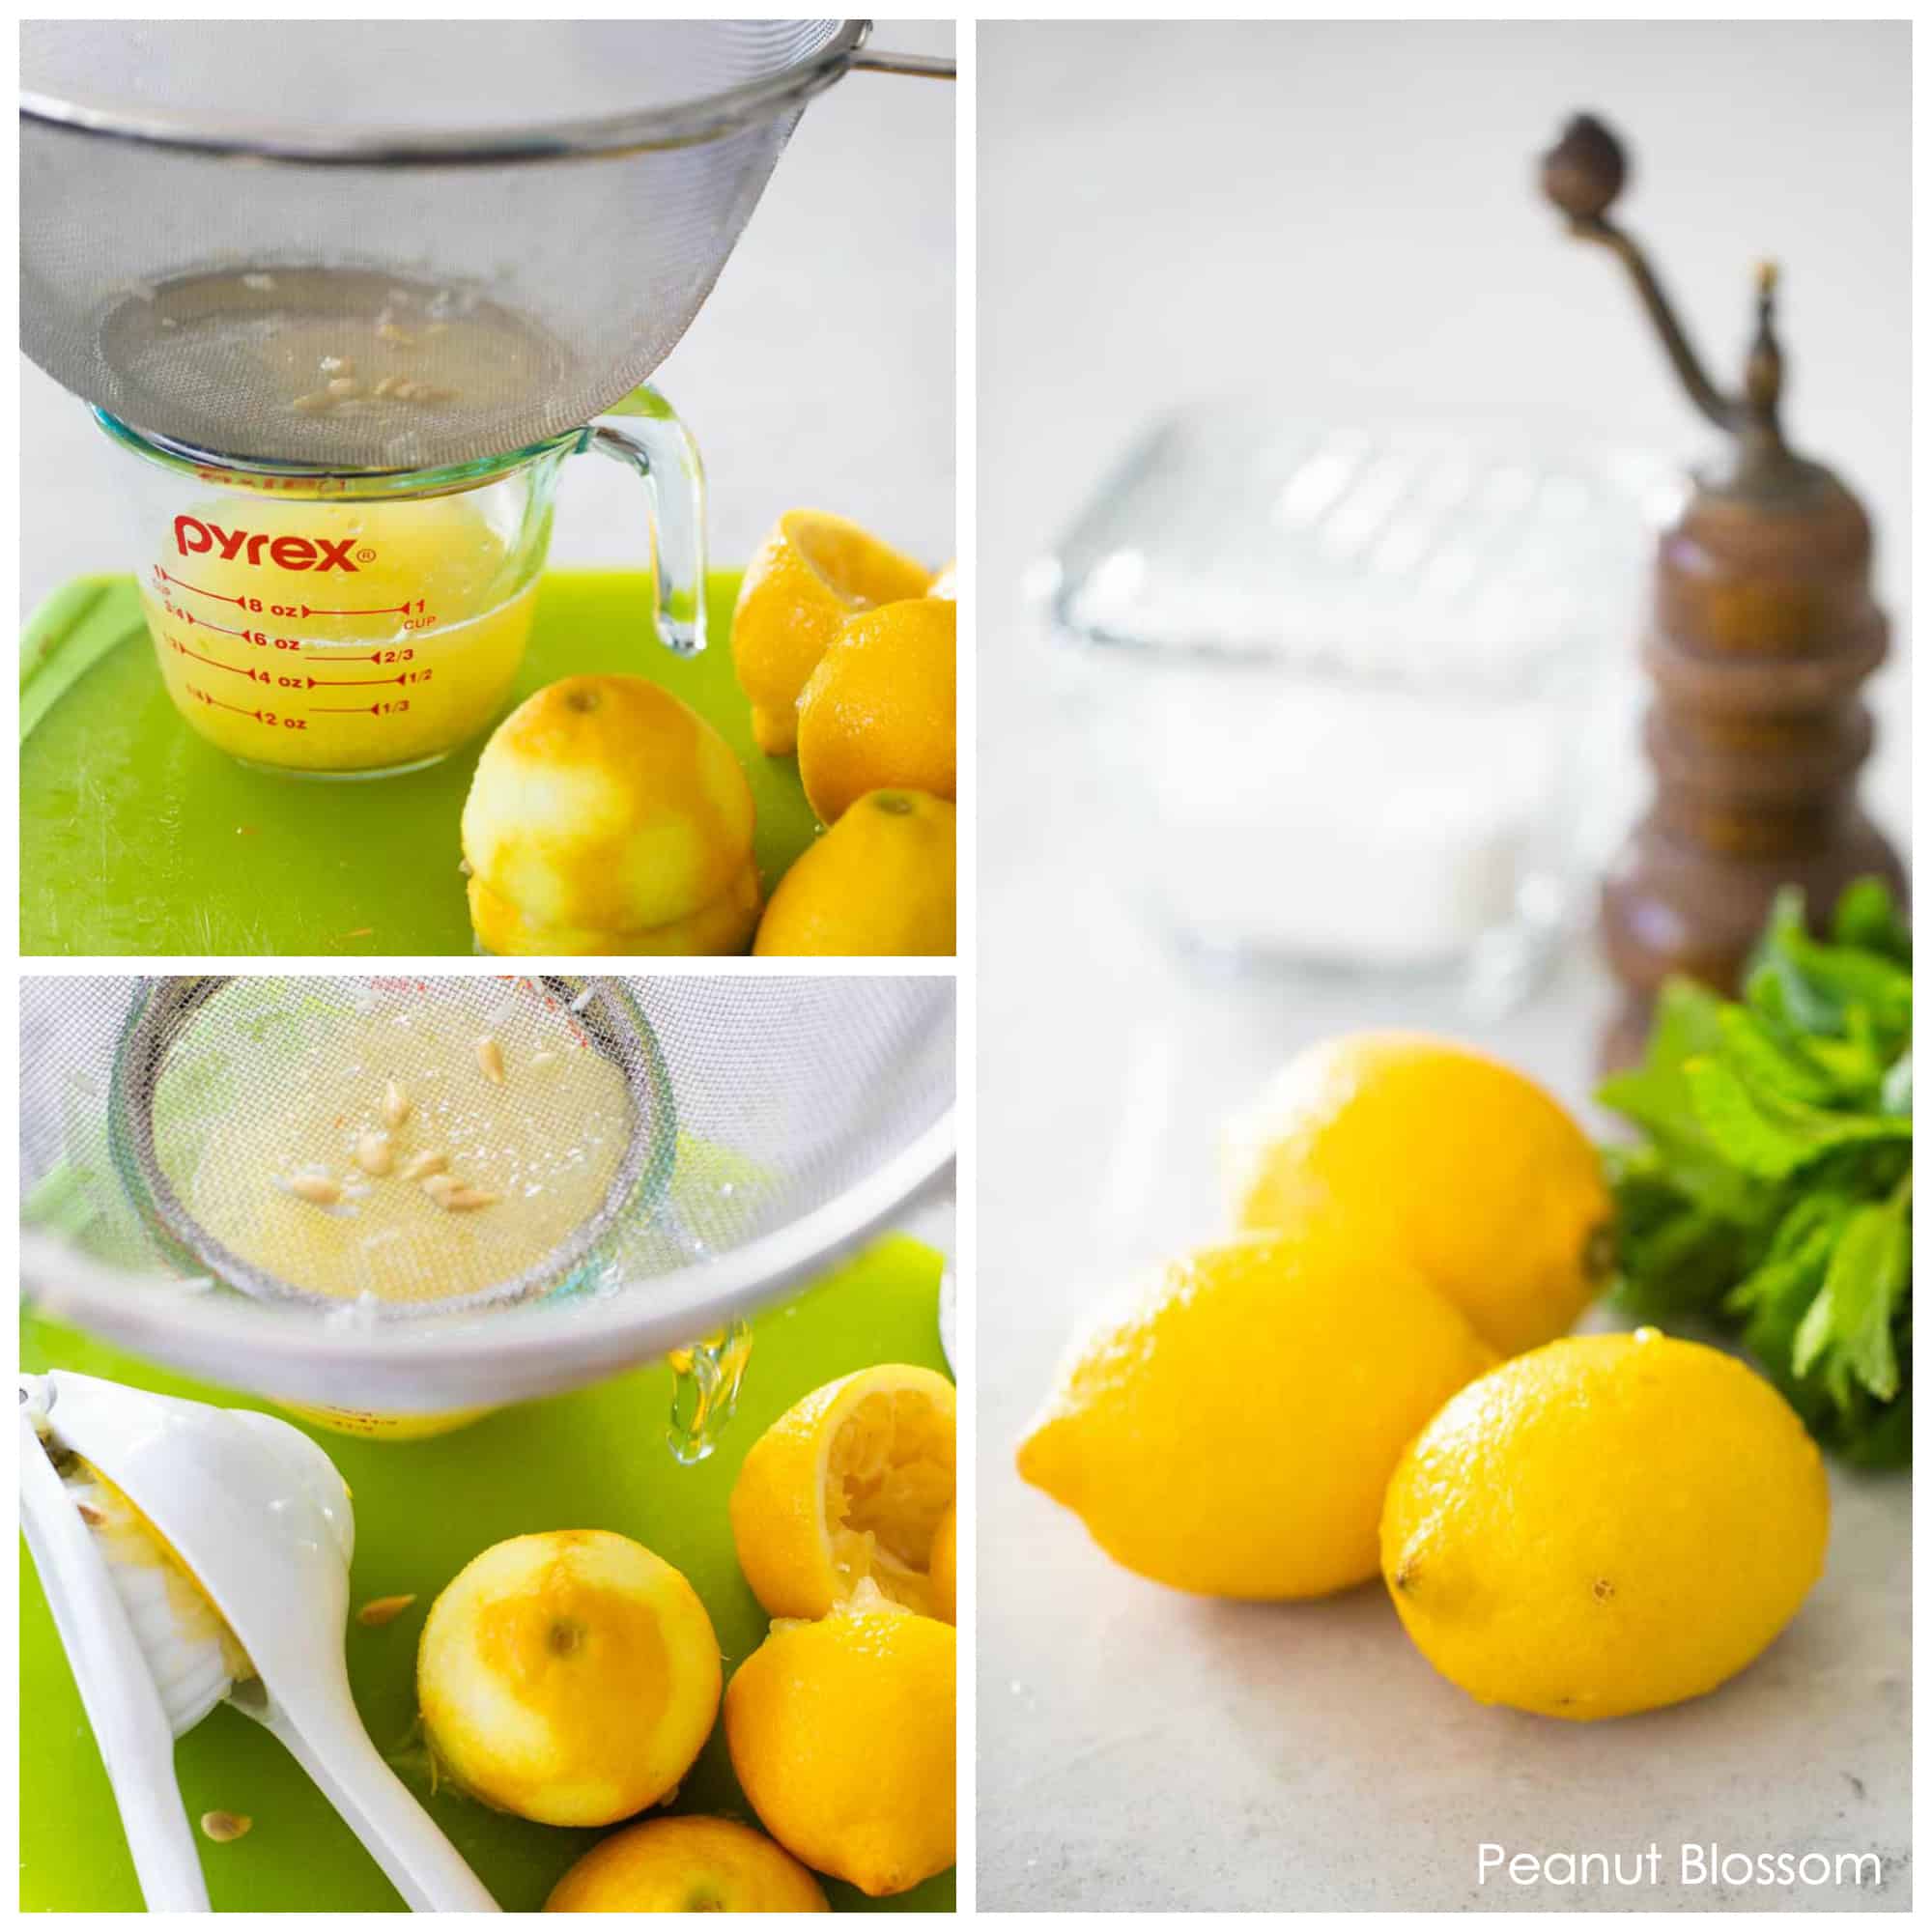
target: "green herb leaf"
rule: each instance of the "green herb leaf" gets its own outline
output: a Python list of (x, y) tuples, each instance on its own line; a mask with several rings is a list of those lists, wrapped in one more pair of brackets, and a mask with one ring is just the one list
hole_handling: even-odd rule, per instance
[(1827, 1380), (1841, 1401), (1852, 1378), (1879, 1401), (1889, 1401), (1898, 1391), (1898, 1364), (1890, 1334), (1894, 1304), (1907, 1284), (1910, 1264), (1909, 1240), (1902, 1202), (1860, 1208), (1848, 1216), (1833, 1252), (1824, 1286), (1800, 1325), (1793, 1350), (1793, 1368), (1802, 1377), (1824, 1361)]
[(1885, 886), (1866, 879), (1842, 896), (1826, 940), (1812, 937), (1798, 892), (1779, 893), (1738, 1003), (1680, 980), (1663, 989), (1643, 1065), (1605, 1082), (1599, 1098), (1639, 1130), (1637, 1143), (1605, 1151), (1617, 1214), (1618, 1303), (1652, 1321), (1684, 1321), (1734, 1330), (1823, 1443), (1861, 1466), (1896, 1466), (1911, 1460), (1911, 935)]
[(1913, 1064), (1909, 1049), (1890, 1068), (1886, 1075), (1880, 1094), (1880, 1108), (1886, 1114), (1909, 1118), (1912, 1112), (1913, 1093)]
[(1729, 1006), (1718, 1014), (1720, 1057), (1747, 1088), (1806, 1106), (1828, 1106), (1842, 1094), (1841, 1083), (1796, 1037), (1789, 1043), (1762, 1017), (1744, 1006)]
[(1747, 1173), (1780, 1179), (1829, 1151), (1856, 1143), (1911, 1139), (1911, 1120), (1890, 1115), (1843, 1113), (1784, 1100), (1741, 1077), (1722, 1060), (1693, 1060), (1686, 1069), (1693, 1104), (1711, 1141), (1720, 1154)]
[(1889, 889), (1877, 878), (1864, 878), (1853, 882), (1842, 895), (1833, 918), (1833, 936), (1837, 944), (1879, 953), (1908, 967), (1912, 961), (1911, 932), (1897, 911)]

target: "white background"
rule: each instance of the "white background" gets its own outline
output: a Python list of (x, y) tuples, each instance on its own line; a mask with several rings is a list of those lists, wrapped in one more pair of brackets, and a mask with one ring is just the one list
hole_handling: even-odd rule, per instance
[[(859, 73), (848, 76), (809, 105), (741, 241), (690, 331), (654, 378), (696, 436), (708, 469), (713, 561), (741, 564), (783, 509), (812, 505), (856, 518), (909, 552), (941, 562), (954, 550), (954, 90), (947, 82)], [(23, 612), (73, 575), (137, 567), (139, 532), (120, 486), (124, 464), (71, 398), (22, 357)], [(565, 467), (552, 555), (556, 564), (635, 564), (646, 556), (640, 493), (615, 464), (582, 461)], [(952, 53), (952, 25), (879, 20), (871, 45), (900, 51)]]
[[(1839, 1477), (1830, 1572), (1797, 1625), (1753, 1670), (1711, 1699), (1625, 1722), (1577, 1728), (1478, 1708), (1428, 1670), (1375, 1586), (1313, 1606), (1192, 1603), (1111, 1566), (1070, 1516), (1017, 1483), (1010, 1455), (1080, 1304), (1124, 1272), (1217, 1230), (1213, 1141), (1221, 1117), (1298, 1044), (1355, 1025), (1420, 1024), (1482, 1039), (1581, 1104), (1612, 989), (1581, 944), (1535, 1001), (1505, 1022), (1479, 1026), (1435, 994), (1359, 982), (1203, 979), (1124, 912), (1108, 877), (1123, 854), (1094, 797), (1077, 724), (1045, 699), (1043, 647), (1019, 585), (1149, 415), (1198, 394), (1265, 383), (1313, 413), (1347, 415), (1359, 400), (1634, 442), (1688, 459), (1707, 446), (1612, 261), (1568, 240), (1533, 186), (1533, 159), (1571, 110), (1595, 107), (1627, 134), (1637, 171), (1619, 212), (1654, 250), (1721, 382), (1736, 382), (1758, 257), (1783, 262), (1791, 434), (1865, 494), (1881, 531), (1880, 590), (1906, 639), (1910, 369), (1910, 44), (1903, 27), (1355, 24), (980, 26), (979, 125), (980, 1177), (979, 1902), (988, 1908), (1904, 1907), (1909, 1901), (1909, 1487)], [(1876, 1850), (1888, 1860), (1884, 1892), (1476, 1890), (1476, 1844), (1625, 1851), (1699, 1839), (1741, 1850)], [(1887, 744), (1867, 797), (1900, 836), (1910, 806), (1904, 679), (1896, 668), (1877, 688)], [(1639, 782), (1627, 744), (1619, 782)]]

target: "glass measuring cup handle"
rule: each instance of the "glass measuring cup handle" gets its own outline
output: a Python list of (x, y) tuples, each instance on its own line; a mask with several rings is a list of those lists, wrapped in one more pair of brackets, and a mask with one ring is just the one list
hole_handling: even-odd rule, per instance
[(639, 387), (611, 412), (625, 421), (588, 425), (581, 448), (592, 448), (626, 465), (642, 477), (649, 492), (653, 562), (657, 582), (657, 626), (661, 642), (681, 656), (692, 656), (704, 649), (706, 639), (705, 601), (706, 576), (705, 487), (702, 464), (695, 442), (668, 402), (652, 388)]

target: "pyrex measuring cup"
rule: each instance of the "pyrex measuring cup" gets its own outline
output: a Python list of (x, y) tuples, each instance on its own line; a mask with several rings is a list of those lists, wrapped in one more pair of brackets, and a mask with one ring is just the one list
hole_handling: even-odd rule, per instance
[(628, 400), (625, 423), (595, 423), (499, 457), (444, 469), (337, 472), (293, 465), (242, 465), (142, 433), (97, 410), (101, 427), (138, 462), (139, 509), (148, 537), (138, 582), (162, 678), (171, 698), (193, 730), (246, 764), (308, 777), (369, 778), (426, 767), (476, 735), (499, 714), (525, 653), (551, 532), (554, 489), (565, 459), (594, 449), (629, 465), (647, 485), (650, 555), (657, 577), (657, 636), (671, 650), (689, 656), (703, 647), (703, 478), (696, 448), (663, 398), (643, 389)]

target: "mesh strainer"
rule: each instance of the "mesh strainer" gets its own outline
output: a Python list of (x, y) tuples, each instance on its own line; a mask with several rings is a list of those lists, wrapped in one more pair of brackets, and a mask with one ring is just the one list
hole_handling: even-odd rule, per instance
[(678, 977), (640, 980), (566, 978), (359, 978), (29, 979), (22, 986), (23, 1287), (45, 1309), (150, 1356), (231, 1385), (338, 1407), (423, 1413), (524, 1399), (597, 1378), (687, 1343), (820, 1268), (945, 1180), (952, 1154), (953, 994), (949, 979)]
[[(645, 381), (677, 342), (715, 282), (808, 100), (852, 68), (946, 72), (951, 64), (866, 52), (867, 21), (522, 22), (25, 22), (22, 28), (21, 323), (23, 348), (57, 382), (117, 418), (189, 446), (252, 460), (389, 469), (405, 422), (412, 468), (458, 464), (522, 447), (582, 425)], [(320, 353), (355, 366), (357, 350), (414, 392), (306, 409)]]

